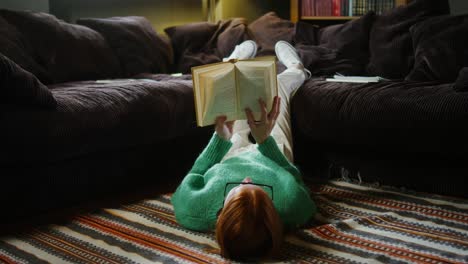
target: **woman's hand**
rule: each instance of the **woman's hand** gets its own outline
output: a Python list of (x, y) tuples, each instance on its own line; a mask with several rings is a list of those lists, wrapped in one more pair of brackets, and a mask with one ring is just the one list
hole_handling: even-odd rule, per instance
[(245, 109), (248, 120), (248, 124), (251, 130), (252, 135), (257, 143), (260, 144), (264, 142), (270, 135), (276, 123), (276, 120), (279, 114), (280, 110), (280, 97), (275, 96), (273, 103), (272, 108), (268, 114), (267, 113), (266, 105), (263, 99), (259, 99), (259, 102), (261, 110), (261, 116), (260, 121), (255, 121), (254, 116), (250, 108)]
[(217, 116), (215, 120), (215, 130), (218, 136), (228, 141), (231, 139), (233, 130), (233, 125), (234, 121), (232, 121), (226, 122), (227, 117), (225, 116)]

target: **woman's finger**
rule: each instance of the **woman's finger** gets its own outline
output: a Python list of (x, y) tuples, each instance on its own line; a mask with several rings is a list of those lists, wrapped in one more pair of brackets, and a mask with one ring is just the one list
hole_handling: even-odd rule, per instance
[(281, 98), (278, 96), (276, 96), (275, 99), (276, 100), (275, 103), (274, 107), (275, 109), (274, 118), (272, 119), (276, 120), (278, 118), (280, 111)]
[(273, 103), (272, 108), (270, 111), (268, 115), (268, 117), (270, 121), (275, 120), (277, 119), (279, 112), (279, 97), (275, 96), (274, 99)]
[(228, 121), (230, 122), (226, 122), (226, 125), (230, 133), (231, 132), (232, 134), (233, 128), (234, 121)]
[(223, 124), (227, 118), (226, 116), (222, 115), (221, 116), (217, 116), (215, 120), (215, 124), (218, 125), (223, 125)]
[(246, 108), (245, 110), (248, 122), (248, 124), (251, 128), (254, 127), (255, 127), (255, 119), (252, 112), (250, 108)]

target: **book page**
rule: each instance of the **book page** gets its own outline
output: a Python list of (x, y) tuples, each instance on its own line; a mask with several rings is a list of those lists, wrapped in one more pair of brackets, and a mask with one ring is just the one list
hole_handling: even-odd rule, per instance
[(258, 99), (261, 98), (266, 102), (268, 111), (271, 109), (273, 98), (277, 93), (276, 73), (275, 62), (273, 61), (240, 61), (236, 63), (236, 80), (238, 92), (238, 108), (239, 106), (238, 119), (246, 119), (245, 108), (249, 107), (253, 112), (256, 120), (260, 119), (261, 111)]
[(206, 103), (205, 96), (206, 98), (205, 91), (206, 83), (207, 81), (205, 77), (201, 77), (204, 74), (218, 69), (223, 66), (219, 64), (213, 64), (211, 65), (206, 65), (192, 68), (192, 75), (194, 95), (196, 116), (197, 120), (197, 124), (200, 125), (203, 119), (203, 113)]
[(234, 65), (230, 63), (218, 69), (200, 74), (200, 82), (205, 98), (202, 116), (203, 124), (213, 124), (216, 117), (220, 115), (226, 115), (229, 120), (234, 120), (237, 111), (235, 82), (234, 69)]

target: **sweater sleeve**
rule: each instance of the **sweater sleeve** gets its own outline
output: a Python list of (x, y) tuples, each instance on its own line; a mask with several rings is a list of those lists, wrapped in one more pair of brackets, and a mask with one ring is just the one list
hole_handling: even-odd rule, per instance
[(220, 162), (232, 146), (232, 143), (219, 137), (215, 132), (210, 141), (203, 151), (196, 160), (191, 170), (185, 177), (182, 182), (172, 196), (171, 201), (173, 205), (176, 219), (179, 224), (189, 229), (199, 231), (204, 231), (213, 230), (216, 222), (216, 215), (207, 213), (212, 205), (212, 197), (205, 188), (205, 180), (204, 175), (212, 166)]
[(199, 156), (192, 167), (189, 173), (199, 174), (202, 175), (210, 168), (214, 165), (220, 162), (227, 153), (231, 147), (232, 143), (219, 137), (215, 132), (210, 141), (203, 151)]
[(213, 221), (208, 221), (206, 212), (207, 200), (210, 198), (205, 196), (201, 191), (205, 185), (203, 176), (198, 174), (188, 174), (171, 197), (171, 201), (174, 209), (175, 218), (180, 225), (188, 229), (199, 231), (207, 231), (213, 229)]
[(289, 161), (280, 150), (276, 142), (272, 136), (269, 136), (265, 141), (258, 145), (258, 150), (265, 156), (269, 158), (275, 162), (286, 170), (292, 174), (299, 183), (303, 183), (301, 174), (297, 168), (291, 163)]

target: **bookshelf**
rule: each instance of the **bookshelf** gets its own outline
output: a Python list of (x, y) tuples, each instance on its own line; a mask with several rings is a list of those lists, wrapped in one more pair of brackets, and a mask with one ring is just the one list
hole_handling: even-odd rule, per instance
[[(311, 21), (315, 23), (322, 23), (329, 24), (338, 23), (342, 23), (345, 21), (357, 18), (360, 16), (332, 16), (302, 15), (303, 2), (308, 0), (290, 0), (290, 18), (292, 22), (305, 21)], [(394, 0), (394, 7), (407, 4), (411, 0)], [(334, 0), (328, 0), (331, 2)]]

